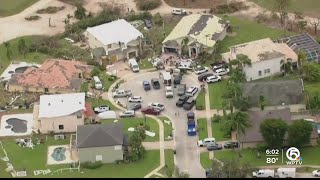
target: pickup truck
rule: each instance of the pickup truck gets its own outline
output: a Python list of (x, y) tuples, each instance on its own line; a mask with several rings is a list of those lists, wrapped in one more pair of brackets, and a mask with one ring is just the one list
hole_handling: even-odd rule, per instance
[(165, 93), (167, 98), (173, 98), (173, 90), (171, 86), (166, 86), (165, 89)]

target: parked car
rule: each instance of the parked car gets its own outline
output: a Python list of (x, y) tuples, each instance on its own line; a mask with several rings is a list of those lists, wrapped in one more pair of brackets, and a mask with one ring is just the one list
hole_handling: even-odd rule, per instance
[(225, 149), (238, 148), (239, 148), (239, 143), (237, 142), (231, 141), (227, 141), (229, 142), (225, 142), (224, 147)]
[(221, 76), (213, 75), (214, 76), (210, 76), (206, 78), (206, 82), (209, 83), (218, 82), (222, 80)]
[(119, 89), (113, 92), (113, 98), (115, 98), (128, 97), (132, 96), (132, 91), (131, 90), (127, 90)]
[(102, 105), (104, 106), (95, 107), (94, 110), (94, 111), (96, 114), (101, 113), (107, 111), (111, 110), (110, 109), (110, 107), (106, 105)]
[(320, 170), (314, 170), (312, 173), (312, 175), (316, 177), (320, 177)]
[(149, 81), (143, 81), (143, 87), (145, 91), (147, 91), (151, 89), (151, 85), (150, 85)]
[(203, 74), (202, 74), (198, 76), (198, 80), (202, 82), (202, 81), (206, 79), (207, 77), (215, 75), (212, 73), (205, 73)]
[(144, 20), (145, 27), (147, 27), (149, 29), (153, 26), (152, 21), (148, 19)]
[(120, 112), (119, 115), (120, 118), (130, 117), (134, 117), (135, 115), (135, 111), (133, 110), (125, 110), (127, 111)]
[(186, 89), (186, 84), (180, 84), (179, 86), (178, 84), (177, 91), (177, 95), (180, 96), (185, 95)]
[(186, 95), (179, 97), (178, 101), (176, 102), (176, 106), (179, 107), (183, 107), (184, 103), (189, 99), (189, 96), (184, 96)]
[(160, 89), (160, 83), (158, 79), (156, 78), (152, 78), (151, 81), (151, 83), (154, 89)]
[(194, 86), (190, 86), (192, 87), (188, 88), (187, 92), (186, 90), (186, 95), (188, 96), (192, 96), (191, 97), (195, 95), (198, 91), (198, 88)]
[(133, 104), (129, 104), (127, 108), (128, 110), (132, 110), (136, 111), (140, 109), (142, 108), (140, 107), (142, 107), (140, 103), (131, 103)]
[(214, 63), (210, 64), (210, 65), (212, 69), (212, 70), (221, 69), (219, 68), (224, 68), (228, 67), (227, 63), (224, 61), (216, 63)]
[(158, 115), (159, 115), (161, 111), (160, 110), (149, 106), (150, 107), (145, 108), (142, 108), (141, 112), (145, 114)]
[(131, 102), (140, 103), (144, 100), (141, 99), (143, 98), (139, 96), (133, 96), (128, 98), (128, 102)]
[(172, 10), (172, 14), (175, 15), (186, 15), (187, 13), (185, 10), (176, 8)]
[(195, 113), (191, 111), (187, 113), (187, 117), (188, 121), (194, 121), (195, 119)]
[(202, 74), (206, 72), (208, 72), (208, 67), (206, 67), (198, 65), (198, 66), (194, 68), (194, 71), (196, 75), (198, 75)]
[(222, 150), (222, 145), (220, 144), (214, 143), (210, 143), (208, 144), (207, 145), (207, 150), (210, 151), (218, 150)]
[(186, 110), (191, 110), (195, 104), (196, 103), (194, 99), (193, 98), (190, 98), (183, 104), (183, 108)]
[(221, 69), (216, 69), (215, 72), (216, 75), (223, 76), (228, 74), (229, 73), (229, 69), (227, 68), (219, 68)]
[(181, 75), (178, 75), (174, 77), (174, 84), (176, 85), (180, 84), (182, 79)]
[(173, 98), (174, 95), (172, 86), (165, 86), (165, 94), (167, 98)]
[(197, 143), (197, 145), (200, 147), (204, 147), (205, 145), (205, 147), (210, 143), (215, 143), (215, 141), (216, 143), (215, 138), (206, 138), (202, 140), (199, 140)]
[(163, 111), (165, 108), (166, 107), (162, 104), (155, 102), (153, 104), (152, 102), (149, 106), (159, 109), (161, 111)]

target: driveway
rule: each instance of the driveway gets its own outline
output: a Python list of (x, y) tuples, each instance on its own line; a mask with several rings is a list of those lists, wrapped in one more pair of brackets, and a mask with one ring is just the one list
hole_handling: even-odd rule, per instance
[[(161, 82), (161, 89), (157, 90), (152, 89), (146, 93), (143, 89), (142, 84), (142, 80), (149, 80), (149, 82), (151, 78), (159, 78), (159, 71), (153, 72), (147, 72), (134, 74), (128, 77), (125, 82), (120, 85), (119, 89), (130, 89), (133, 93), (133, 95), (141, 96), (143, 99), (142, 107), (146, 107), (149, 103), (156, 102), (161, 103), (165, 105), (165, 110), (160, 114), (168, 117), (173, 121), (175, 129), (174, 136), (174, 146), (176, 150), (176, 163), (180, 170), (189, 173), (191, 177), (205, 177), (205, 171), (202, 167), (200, 163), (199, 147), (198, 149), (197, 144), (198, 136), (191, 137), (187, 135), (187, 126), (186, 115), (187, 111), (182, 108), (178, 108), (175, 104), (179, 97), (176, 94), (176, 89), (174, 89), (174, 98), (169, 99), (165, 97), (164, 86)], [(200, 88), (200, 85), (194, 75), (183, 75), (182, 83), (187, 84), (187, 88), (192, 85), (196, 85)], [(127, 104), (127, 99), (125, 98), (114, 99), (119, 101), (123, 104)]]

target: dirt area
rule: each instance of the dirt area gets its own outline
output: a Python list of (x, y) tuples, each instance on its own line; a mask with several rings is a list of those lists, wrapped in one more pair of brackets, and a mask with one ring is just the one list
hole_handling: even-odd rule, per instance
[(164, 2), (170, 6), (180, 8), (205, 8), (203, 9), (209, 8), (213, 8), (219, 5), (227, 3), (227, 0), (164, 0)]

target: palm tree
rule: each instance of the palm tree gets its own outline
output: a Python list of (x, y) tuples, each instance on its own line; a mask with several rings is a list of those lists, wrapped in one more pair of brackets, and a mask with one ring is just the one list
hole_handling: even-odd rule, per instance
[(242, 54), (239, 54), (235, 57), (237, 58), (231, 61), (230, 62), (231, 65), (236, 65), (238, 69), (244, 69), (242, 68), (246, 65), (251, 66), (251, 59), (248, 59), (250, 58), (246, 55)]
[(4, 46), (6, 47), (7, 53), (7, 57), (10, 61), (11, 60), (12, 52), (10, 48), (10, 42), (4, 42)]
[(302, 75), (304, 72), (303, 65), (305, 64), (307, 60), (307, 56), (305, 52), (303, 51), (299, 51), (298, 56), (298, 62), (299, 66), (301, 69)]
[(266, 101), (264, 96), (260, 96), (259, 98), (259, 102), (261, 110), (264, 110), (265, 104), (266, 106)]
[(283, 60), (280, 61), (280, 66), (281, 64), (280, 68), (282, 72), (284, 72), (285, 75), (287, 75), (287, 74), (292, 72), (292, 61), (288, 59), (287, 61)]
[(185, 37), (182, 41), (182, 54), (186, 54), (187, 51), (186, 48), (187, 47), (189, 42), (189, 38), (187, 37)]

